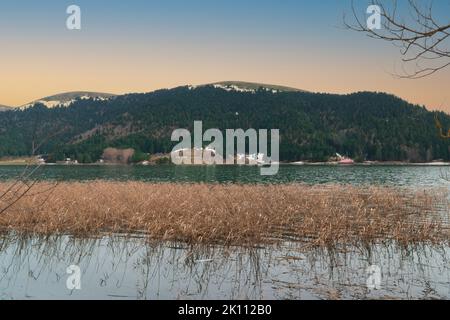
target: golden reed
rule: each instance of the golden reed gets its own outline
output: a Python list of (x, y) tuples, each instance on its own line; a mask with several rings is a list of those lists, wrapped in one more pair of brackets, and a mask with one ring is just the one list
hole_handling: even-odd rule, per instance
[[(448, 243), (449, 235), (445, 214), (436, 213), (437, 207), (445, 205), (446, 195), (442, 192), (419, 192), (383, 187), (363, 187), (335, 185), (310, 186), (297, 184), (287, 185), (251, 185), (191, 184), (93, 181), (84, 183), (61, 183), (53, 190), (46, 182), (40, 182), (24, 197), (0, 216), (0, 227), (4, 232), (13, 231), (43, 235), (64, 234), (86, 237), (109, 233), (142, 233), (155, 240), (182, 241), (193, 243), (241, 245), (289, 241), (307, 241), (308, 244), (322, 246), (340, 243), (355, 243), (394, 240), (402, 244), (421, 243)], [(0, 183), (0, 195), (6, 190), (10, 184)], [(2, 201), (7, 202), (8, 195)]]

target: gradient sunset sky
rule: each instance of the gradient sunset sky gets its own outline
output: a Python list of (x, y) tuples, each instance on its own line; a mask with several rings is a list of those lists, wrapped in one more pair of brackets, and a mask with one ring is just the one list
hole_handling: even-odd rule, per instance
[[(226, 80), (237, 80), (285, 85), (316, 92), (345, 93), (366, 90), (392, 93), (414, 103), (424, 104), (430, 109), (442, 109), (450, 111), (450, 69), (421, 80), (398, 79), (392, 75), (401, 64), (398, 49), (387, 43), (374, 40), (343, 28), (343, 13), (351, 14), (351, 0), (323, 0), (319, 1), (291, 0), (152, 0), (109, 1), (103, 0), (41, 1), (1, 0), (0, 8), (0, 104), (17, 106), (45, 96), (68, 91), (92, 91), (116, 93), (143, 92), (189, 84), (201, 84)], [(82, 31), (70, 31), (66, 29), (66, 8), (72, 4), (80, 5), (82, 12)], [(450, 0), (435, 0), (435, 8), (439, 12), (450, 15)], [(367, 7), (370, 1), (360, 0), (359, 4)]]

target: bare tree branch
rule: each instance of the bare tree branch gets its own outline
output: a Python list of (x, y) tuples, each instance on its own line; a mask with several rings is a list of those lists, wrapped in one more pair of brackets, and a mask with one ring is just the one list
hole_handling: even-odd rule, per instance
[[(376, 29), (370, 28), (366, 22), (366, 11), (362, 14), (358, 14), (353, 1), (352, 2), (353, 23), (348, 23), (344, 15), (344, 23), (345, 27), (351, 30), (363, 33), (372, 38), (385, 41), (390, 42), (399, 47), (402, 58), (402, 62), (406, 65), (402, 74), (398, 74), (399, 78), (417, 79), (424, 78), (450, 66), (450, 21), (442, 22), (437, 21), (435, 12), (432, 1), (428, 0), (421, 1), (425, 5), (419, 5), (417, 0), (408, 0), (405, 4), (405, 8), (399, 8), (398, 4), (396, 0), (386, 0), (388, 1), (376, 0), (372, 1), (372, 5), (377, 5), (380, 9), (381, 23), (381, 29)], [(408, 67), (410, 70), (412, 64), (412, 71), (407, 71)], [(398, 12), (403, 12), (402, 17)]]
[[(47, 199), (58, 185), (58, 182), (51, 182), (49, 188), (33, 193), (30, 192), (39, 180), (38, 173), (43, 166), (42, 163), (34, 164), (32, 158), (26, 165), (21, 173), (11, 184), (7, 189), (0, 193), (0, 215), (2, 214), (19, 202), (23, 198), (27, 196), (31, 196), (43, 193), (48, 193)], [(33, 133), (31, 144), (31, 158), (35, 157), (39, 149), (52, 138), (63, 133), (65, 129), (58, 130), (52, 133), (45, 131), (45, 135), (38, 140), (38, 136), (40, 120), (40, 115), (38, 112), (35, 120), (34, 118)], [(46, 201), (45, 201), (38, 207), (41, 207)]]

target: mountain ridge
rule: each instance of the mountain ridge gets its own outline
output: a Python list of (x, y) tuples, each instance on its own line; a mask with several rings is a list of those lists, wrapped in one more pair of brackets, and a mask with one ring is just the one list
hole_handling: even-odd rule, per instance
[(263, 89), (261, 90), (272, 91), (273, 93), (280, 92), (305, 92), (307, 91), (296, 88), (285, 86), (269, 84), (261, 83), (250, 82), (240, 81), (222, 81), (220, 82), (210, 83), (201, 86), (213, 86), (217, 88), (228, 89), (244, 92), (252, 92)]
[(90, 99), (107, 100), (116, 97), (117, 95), (109, 93), (94, 92), (88, 91), (72, 91), (70, 92), (65, 92), (56, 94), (38, 99), (31, 102), (18, 107), (18, 108), (23, 109), (30, 107), (38, 103), (42, 104), (49, 108), (52, 108), (56, 106), (68, 106), (78, 99)]
[[(117, 94), (89, 91), (72, 91), (60, 93), (38, 99), (20, 106), (12, 106), (0, 105), (0, 111), (25, 109), (39, 103), (49, 108), (55, 107), (60, 104), (67, 107), (77, 99), (89, 99), (107, 100), (118, 97), (136, 94), (149, 94), (160, 91), (171, 90), (178, 88), (189, 88), (190, 90), (205, 87), (213, 87), (217, 89), (221, 89), (227, 91), (244, 92), (250, 92), (254, 93), (259, 90), (275, 93), (301, 92), (306, 93), (319, 93), (287, 86), (243, 81), (222, 81), (218, 82), (215, 82), (197, 85), (185, 85), (172, 88), (162, 88), (151, 91), (139, 93), (133, 93)], [(366, 90), (343, 94), (335, 93), (321, 93), (319, 94), (342, 96), (351, 95), (361, 93), (380, 93), (393, 96), (404, 101), (407, 101), (393, 94), (383, 92), (371, 91)]]
[(12, 107), (11, 107), (4, 105), (0, 104), (0, 111), (6, 111), (11, 110)]
[[(0, 111), (4, 111), (18, 109), (24, 109), (32, 106), (35, 104), (40, 103), (49, 108), (51, 108), (59, 105), (66, 106), (70, 105), (75, 99), (91, 98), (95, 99), (104, 100), (114, 98), (122, 95), (118, 94), (88, 91), (70, 91), (68, 92), (58, 93), (53, 95), (34, 100), (28, 103), (16, 107), (14, 106), (8, 106), (0, 105)], [(208, 83), (195, 86), (189, 86), (192, 88), (212, 86), (230, 91), (251, 92), (261, 89), (265, 89), (274, 92), (305, 92), (307, 91), (287, 86), (241, 81), (222, 81), (220, 82)], [(143, 94), (150, 93), (161, 90), (172, 90), (167, 88), (162, 88), (147, 92), (143, 92)]]

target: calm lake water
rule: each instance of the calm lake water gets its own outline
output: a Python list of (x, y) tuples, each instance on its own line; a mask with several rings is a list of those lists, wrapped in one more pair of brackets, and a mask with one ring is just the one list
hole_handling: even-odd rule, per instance
[[(42, 179), (69, 181), (86, 181), (99, 179), (123, 181), (132, 180), (151, 182), (208, 182), (231, 183), (297, 183), (318, 184), (333, 183), (367, 185), (417, 186), (421, 187), (446, 186), (448, 182), (441, 178), (446, 174), (450, 174), (450, 167), (418, 166), (303, 166), (281, 165), (278, 175), (272, 176), (260, 176), (260, 168), (247, 166), (102, 166), (47, 166), (40, 168), (35, 177)], [(24, 166), (0, 166), (0, 181), (15, 179), (24, 171)]]
[[(253, 248), (191, 247), (177, 243), (163, 243), (151, 244), (140, 238), (105, 237), (98, 239), (75, 240), (67, 236), (41, 239), (33, 238), (22, 239), (10, 235), (0, 240), (0, 299), (368, 299), (388, 299), (392, 298), (413, 299), (450, 299), (450, 281), (449, 248), (433, 248), (425, 246), (401, 248), (392, 243), (366, 248), (339, 248), (323, 250), (303, 250), (299, 244), (286, 244), (276, 247)], [(66, 268), (76, 264), (81, 270), (81, 290), (71, 290), (67, 288), (68, 273)], [(369, 266), (379, 266), (381, 272), (376, 291), (369, 289), (366, 282), (373, 283), (368, 270)]]
[[(180, 243), (150, 243), (137, 236), (110, 235), (93, 239), (76, 239), (70, 236), (40, 238), (35, 236), (25, 237), (10, 233), (0, 235), (0, 299), (264, 299), (392, 299), (450, 299), (450, 246), (419, 245), (405, 248), (388, 241), (370, 246), (317, 249), (307, 248), (301, 243), (285, 243), (281, 245), (250, 248), (211, 246), (190, 246)], [(449, 183), (441, 177), (450, 171), (450, 167), (400, 166), (281, 166), (279, 174), (272, 177), (261, 177), (257, 167), (222, 166), (218, 167), (130, 166), (45, 166), (35, 176), (42, 180), (85, 181), (100, 179), (121, 181), (130, 180), (157, 182), (281, 183), (294, 182), (312, 184), (339, 183), (361, 185), (384, 185), (417, 188), (449, 187)], [(68, 290), (66, 283), (68, 278), (67, 267), (77, 264), (81, 271), (81, 290)], [(10, 181), (20, 175), (25, 168), (20, 166), (0, 166), (0, 181)], [(369, 289), (367, 285), (371, 278), (368, 269), (375, 265), (381, 272), (376, 290)]]

